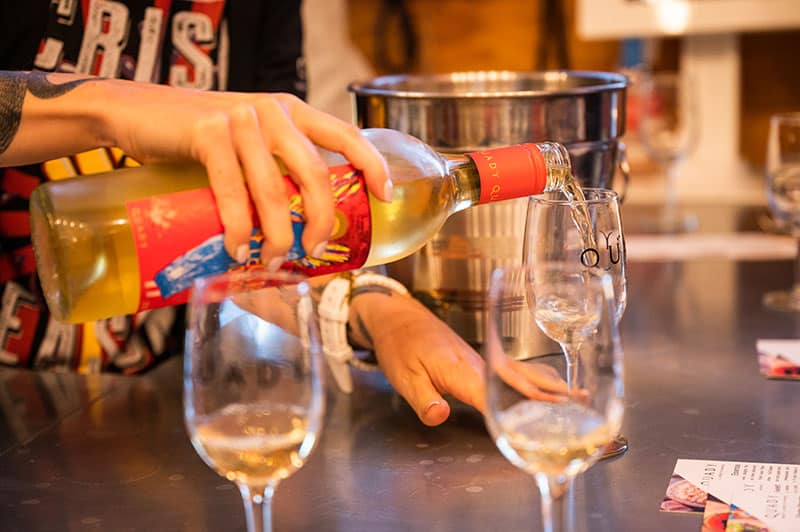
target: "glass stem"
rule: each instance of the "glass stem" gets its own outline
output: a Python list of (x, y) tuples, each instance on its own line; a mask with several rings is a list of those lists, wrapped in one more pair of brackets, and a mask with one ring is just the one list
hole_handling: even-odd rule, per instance
[(274, 486), (267, 486), (263, 491), (243, 484), (239, 486), (244, 505), (247, 529), (248, 532), (272, 532), (272, 527), (271, 504), (275, 489)]
[(541, 473), (535, 475), (536, 480), (541, 496), (541, 509), (543, 532), (566, 532), (571, 530), (571, 521), (567, 513), (567, 507), (564, 496), (565, 490), (569, 487), (569, 483), (559, 483), (557, 479), (552, 478), (545, 474)]
[(572, 343), (566, 343), (561, 345), (564, 352), (566, 364), (566, 377), (568, 390), (572, 390), (574, 385), (578, 382), (578, 355), (580, 346)]
[(665, 183), (663, 215), (663, 219), (669, 222), (674, 222), (677, 218), (678, 193), (677, 186), (679, 167), (678, 161), (667, 161), (663, 163), (664, 173), (666, 177)]

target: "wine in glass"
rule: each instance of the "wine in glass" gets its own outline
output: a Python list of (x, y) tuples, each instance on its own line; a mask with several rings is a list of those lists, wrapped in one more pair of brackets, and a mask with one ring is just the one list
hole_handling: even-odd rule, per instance
[[(573, 300), (558, 317), (542, 307), (531, 291), (533, 273), (528, 266), (495, 270), (491, 278), (488, 299), (488, 316), (484, 348), (486, 361), (486, 424), (499, 449), (512, 464), (533, 475), (541, 494), (543, 526), (546, 532), (560, 532), (566, 520), (564, 499), (572, 480), (599, 459), (620, 428), (624, 412), (623, 401), (622, 349), (618, 332), (612, 277), (606, 273), (587, 273), (582, 279), (571, 278), (575, 288), (580, 287), (580, 301)], [(536, 344), (525, 339), (524, 335), (508, 335), (510, 323), (535, 320), (546, 328), (563, 329), (564, 317), (572, 326), (572, 335), (581, 337), (580, 345), (571, 361), (559, 353), (536, 352)], [(528, 353), (522, 359), (518, 354), (528, 349)], [(548, 293), (545, 308), (552, 302)]]
[(650, 229), (662, 233), (676, 233), (696, 230), (698, 223), (696, 216), (692, 214), (682, 214), (679, 209), (677, 188), (681, 164), (696, 141), (699, 118), (693, 81), (689, 76), (673, 72), (655, 72), (643, 76), (636, 86), (636, 90), (639, 104), (639, 137), (645, 150), (660, 166), (665, 177), (664, 198), (663, 208), (660, 217), (645, 222), (645, 229)]
[[(529, 199), (523, 249), (523, 263), (529, 265), (531, 274), (531, 289), (540, 296), (540, 315), (549, 314), (548, 322), (540, 321), (540, 329), (561, 346), (568, 363), (576, 357), (582, 336), (577, 329), (581, 324), (575, 320), (575, 314), (582, 303), (581, 284), (588, 272), (595, 270), (603, 271), (611, 277), (614, 288), (615, 319), (619, 323), (625, 310), (627, 301), (626, 262), (626, 251), (621, 219), (619, 198), (616, 192), (607, 189), (583, 188), (583, 199), (566, 198), (557, 191), (534, 196)], [(628, 440), (619, 434), (606, 451), (604, 457), (616, 456), (628, 450)]]
[(185, 421), (193, 446), (208, 466), (237, 485), (243, 498), (248, 532), (271, 530), (271, 501), (278, 484), (302, 467), (319, 438), (323, 423), (324, 401), (320, 336), (308, 285), (298, 276), (282, 272), (240, 271), (197, 280), (189, 300), (184, 369), (184, 405)]
[(770, 211), (777, 222), (788, 229), (798, 241), (798, 251), (795, 261), (795, 270), (794, 285), (790, 289), (770, 292), (764, 295), (763, 302), (767, 308), (783, 311), (800, 311), (800, 112), (775, 114), (771, 117), (768, 138), (766, 169), (766, 192)]

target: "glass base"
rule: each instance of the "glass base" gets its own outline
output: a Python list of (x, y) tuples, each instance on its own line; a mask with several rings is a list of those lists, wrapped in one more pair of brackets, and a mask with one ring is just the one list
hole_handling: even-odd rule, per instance
[(769, 292), (764, 295), (762, 300), (765, 307), (772, 310), (787, 312), (800, 312), (800, 297), (796, 292), (790, 291), (775, 291), (773, 292)]
[(622, 435), (618, 435), (610, 442), (604, 451), (600, 459), (602, 460), (615, 457), (620, 455), (624, 453), (628, 450), (629, 444), (628, 439)]

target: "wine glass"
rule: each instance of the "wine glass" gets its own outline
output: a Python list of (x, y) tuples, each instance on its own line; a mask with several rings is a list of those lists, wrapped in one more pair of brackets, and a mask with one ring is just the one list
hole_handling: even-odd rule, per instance
[(783, 311), (800, 311), (800, 112), (778, 114), (771, 116), (767, 147), (766, 174), (766, 190), (769, 208), (775, 219), (783, 226), (787, 227), (798, 241), (798, 253), (795, 261), (795, 275), (793, 288), (787, 290), (770, 292), (764, 295), (763, 302), (767, 308)]
[[(624, 412), (623, 401), (622, 349), (619, 337), (612, 277), (608, 273), (595, 270), (579, 277), (569, 277), (568, 283), (582, 293), (580, 304), (568, 304), (569, 313), (560, 317), (534, 295), (532, 278), (536, 275), (527, 265), (495, 270), (491, 278), (488, 296), (488, 316), (484, 349), (486, 361), (486, 425), (499, 450), (512, 464), (533, 475), (541, 495), (544, 532), (560, 532), (566, 520), (564, 499), (573, 479), (597, 461), (620, 428)], [(581, 344), (570, 361), (559, 353), (543, 353), (523, 335), (509, 334), (512, 324), (535, 321), (547, 328), (559, 329), (567, 316), (575, 335), (581, 335)]]
[(696, 142), (699, 118), (694, 85), (691, 77), (674, 72), (657, 72), (644, 75), (636, 86), (636, 90), (640, 108), (639, 121), (639, 137), (647, 154), (658, 163), (665, 177), (664, 200), (662, 213), (657, 219), (645, 221), (646, 227), (661, 233), (677, 233), (695, 230), (698, 225), (697, 217), (692, 214), (681, 214), (679, 210), (677, 184), (682, 162)]
[[(532, 282), (538, 284), (541, 290), (561, 288), (560, 298), (581, 297), (579, 285), (559, 282), (559, 278), (566, 280), (580, 281), (588, 270), (598, 269), (610, 274), (614, 288), (615, 319), (619, 323), (625, 310), (627, 301), (626, 260), (626, 250), (621, 218), (619, 197), (613, 190), (594, 188), (576, 189), (576, 198), (570, 199), (557, 191), (529, 197), (523, 245), (523, 263), (531, 266)], [(552, 327), (542, 331), (560, 345), (568, 362), (575, 357), (579, 346), (574, 343), (581, 337), (562, 333), (558, 337), (554, 336), (557, 330)], [(618, 435), (604, 454), (604, 458), (616, 456), (626, 451), (629, 443), (625, 436)], [(567, 328), (570, 324), (564, 323), (561, 328)], [(568, 289), (575, 290), (571, 295)]]
[(248, 532), (271, 531), (271, 501), (278, 484), (302, 467), (319, 438), (324, 414), (324, 388), (319, 327), (313, 308), (309, 285), (299, 276), (283, 272), (271, 273), (263, 270), (232, 272), (195, 281), (189, 302), (184, 365), (184, 418), (193, 446), (207, 465), (238, 486), (243, 499)]
[(621, 319), (627, 304), (626, 278), (626, 250), (620, 211), (619, 195), (613, 190), (600, 188), (582, 188), (574, 198), (568, 198), (558, 191), (549, 192), (529, 197), (523, 242), (523, 263), (530, 265), (533, 273), (554, 262), (562, 265), (562, 269), (582, 272), (596, 267), (611, 274), (615, 292), (615, 310), (617, 321)]

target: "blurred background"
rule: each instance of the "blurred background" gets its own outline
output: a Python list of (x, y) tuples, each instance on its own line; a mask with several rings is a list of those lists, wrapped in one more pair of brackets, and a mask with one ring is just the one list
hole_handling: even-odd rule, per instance
[[(800, 110), (800, 74), (796, 57), (800, 49), (800, 0), (305, 0), (304, 7), (309, 95), (311, 103), (351, 121), (350, 95), (345, 90), (349, 82), (392, 73), (438, 73), (471, 70), (528, 70), (563, 69), (621, 71), (635, 75), (638, 69), (676, 71), (693, 79), (699, 116), (699, 134), (681, 172), (677, 193), (685, 203), (765, 204), (763, 168), (769, 117), (774, 112)], [(657, 166), (637, 144), (634, 99), (629, 97), (629, 128), (625, 138), (628, 144), (632, 179), (627, 201), (631, 203), (655, 203), (663, 194), (664, 180)]]

